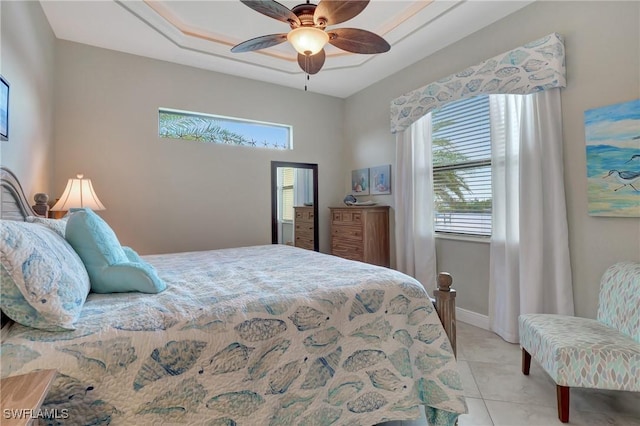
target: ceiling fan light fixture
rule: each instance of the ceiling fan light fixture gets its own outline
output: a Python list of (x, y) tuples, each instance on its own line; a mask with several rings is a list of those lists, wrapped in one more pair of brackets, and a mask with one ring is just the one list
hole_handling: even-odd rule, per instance
[(303, 55), (310, 56), (314, 55), (320, 52), (329, 41), (329, 35), (323, 30), (313, 27), (299, 27), (292, 30), (287, 34), (287, 38), (297, 52)]

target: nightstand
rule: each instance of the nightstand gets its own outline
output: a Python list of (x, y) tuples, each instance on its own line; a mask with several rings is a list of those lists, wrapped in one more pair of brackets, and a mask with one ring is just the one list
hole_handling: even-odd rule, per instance
[(48, 214), (48, 218), (55, 219), (60, 219), (66, 215), (67, 211), (53, 211), (49, 210)]
[(0, 397), (1, 419), (0, 423), (5, 426), (29, 425), (38, 416), (40, 407), (45, 398), (50, 387), (56, 375), (56, 370), (43, 370), (21, 375), (7, 377), (0, 380)]

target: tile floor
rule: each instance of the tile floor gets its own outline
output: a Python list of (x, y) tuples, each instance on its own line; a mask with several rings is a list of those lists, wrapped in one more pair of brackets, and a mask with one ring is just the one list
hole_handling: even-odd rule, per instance
[[(469, 413), (459, 417), (459, 426), (537, 426), (562, 425), (557, 416), (555, 384), (533, 359), (529, 376), (524, 376), (521, 372), (521, 352), (519, 345), (507, 343), (493, 333), (458, 321), (458, 362), (463, 381)], [(570, 418), (569, 425), (592, 426), (610, 425), (621, 426), (640, 426), (640, 393), (592, 390), (575, 388), (570, 391)], [(427, 426), (425, 418), (410, 422), (386, 422), (383, 426)]]

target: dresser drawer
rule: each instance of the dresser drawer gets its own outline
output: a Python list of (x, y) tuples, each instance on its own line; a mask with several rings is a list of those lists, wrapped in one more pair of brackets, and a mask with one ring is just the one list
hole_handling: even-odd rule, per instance
[(314, 237), (314, 234), (313, 229), (309, 230), (304, 229), (299, 231), (297, 228), (294, 234), (295, 238), (309, 239), (313, 241)]
[(332, 212), (332, 223), (337, 224), (362, 224), (362, 215), (361, 211), (337, 210)]
[(296, 235), (299, 233), (304, 232), (308, 232), (313, 233), (314, 227), (313, 223), (310, 223), (306, 222), (300, 223), (296, 222), (295, 225), (295, 231)]
[(332, 236), (335, 238), (342, 238), (351, 240), (362, 241), (363, 236), (362, 227), (353, 225), (344, 225), (340, 224), (332, 227)]
[(295, 214), (295, 221), (298, 222), (298, 221), (305, 222), (312, 222), (313, 224), (314, 218), (314, 211), (311, 209), (296, 209)]
[(335, 239), (332, 243), (332, 254), (346, 259), (361, 261), (364, 261), (364, 255), (362, 246), (355, 244), (350, 244), (347, 242), (341, 240), (337, 241)]
[(312, 234), (311, 236), (305, 235), (296, 235), (295, 237), (295, 241), (294, 245), (297, 247), (313, 250), (314, 248), (314, 239)]

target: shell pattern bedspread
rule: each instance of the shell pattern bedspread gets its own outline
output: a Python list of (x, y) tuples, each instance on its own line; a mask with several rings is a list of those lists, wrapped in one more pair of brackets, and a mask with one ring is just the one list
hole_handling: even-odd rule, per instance
[(427, 295), (420, 283), (397, 271), (286, 246), (273, 245), (199, 252), (145, 256), (169, 287), (157, 296), (135, 293), (88, 296), (75, 332), (44, 332), (14, 323), (1, 344), (2, 376), (55, 367), (59, 372), (42, 409), (66, 411), (66, 419), (56, 419), (54, 423), (86, 425), (112, 424), (125, 425), (161, 424), (214, 425), (372, 425), (389, 420), (416, 419), (425, 405), (430, 424), (453, 424), (459, 413), (467, 412), (461, 382), (449, 342)]

